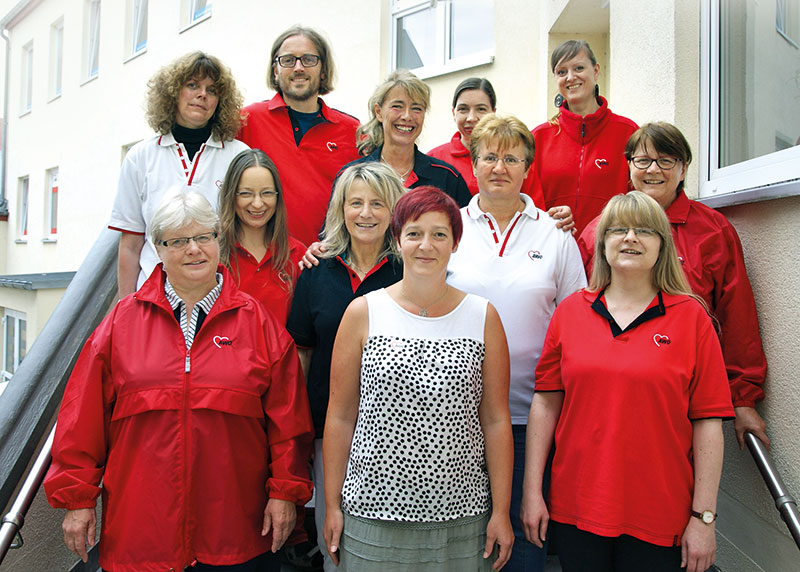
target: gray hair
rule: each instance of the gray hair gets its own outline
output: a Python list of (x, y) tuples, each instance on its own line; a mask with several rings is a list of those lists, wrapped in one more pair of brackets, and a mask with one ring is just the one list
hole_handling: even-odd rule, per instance
[(194, 222), (219, 232), (220, 228), (218, 216), (209, 202), (203, 195), (194, 191), (186, 192), (181, 188), (175, 188), (166, 193), (150, 222), (150, 238), (153, 244), (157, 246), (166, 232), (180, 228)]
[[(399, 198), (404, 194), (405, 190), (399, 178), (393, 169), (385, 164), (376, 161), (359, 163), (346, 168), (339, 176), (335, 183), (326, 217), (322, 240), (327, 250), (322, 257), (329, 258), (346, 253), (350, 247), (350, 236), (345, 224), (344, 213), (344, 206), (347, 192), (356, 178), (364, 181), (388, 207), (391, 215)], [(389, 226), (387, 226), (384, 243), (379, 259), (393, 251), (394, 245)]]

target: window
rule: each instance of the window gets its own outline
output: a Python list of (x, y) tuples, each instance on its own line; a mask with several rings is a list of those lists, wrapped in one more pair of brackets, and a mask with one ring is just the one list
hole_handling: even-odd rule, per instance
[(186, 29), (210, 17), (212, 9), (212, 2), (209, 0), (182, 0), (182, 8), (181, 25), (182, 29)]
[(46, 212), (45, 234), (49, 234), (53, 238), (57, 233), (58, 196), (59, 186), (58, 180), (59, 174), (58, 168), (52, 168), (47, 171), (46, 178), (47, 184), (45, 200)]
[(392, 68), (407, 68), (423, 78), (492, 62), (494, 57), (493, 27), (494, 9), (494, 0), (452, 0), (444, 1), (394, 0), (392, 12)]
[(88, 80), (97, 77), (99, 70), (99, 53), (100, 31), (100, 0), (85, 0), (85, 15), (84, 17), (85, 27), (83, 73), (84, 80)]
[(21, 80), (21, 113), (26, 113), (30, 111), (32, 107), (33, 67), (33, 43), (32, 41), (23, 46), (22, 51), (22, 56), (21, 69), (22, 73)]
[(28, 233), (28, 211), (29, 189), (29, 178), (27, 176), (19, 178), (18, 189), (17, 218), (17, 235), (20, 240), (26, 240)]
[(776, 30), (782, 36), (792, 45), (799, 48), (798, 41), (800, 41), (800, 12), (800, 8), (798, 0), (776, 0)]
[(700, 170), (700, 198), (713, 207), (800, 194), (800, 114), (797, 109), (800, 98), (800, 50), (775, 29), (773, 22), (779, 21), (778, 11), (784, 6), (786, 14), (797, 13), (798, 0), (767, 2), (752, 0), (730, 2), (723, 0), (705, 0), (702, 13), (701, 129)]
[(127, 45), (126, 49), (128, 57), (132, 57), (146, 51), (147, 41), (148, 9), (148, 0), (128, 0), (129, 8), (129, 22), (127, 36)]
[(0, 371), (0, 376), (4, 380), (9, 380), (16, 371), (26, 354), (26, 318), (24, 313), (13, 311), (15, 310), (5, 309), (2, 320), (3, 334), (2, 371)]
[(60, 19), (51, 26), (50, 37), (50, 71), (49, 94), (50, 100), (61, 95), (62, 85), (63, 51), (63, 18)]

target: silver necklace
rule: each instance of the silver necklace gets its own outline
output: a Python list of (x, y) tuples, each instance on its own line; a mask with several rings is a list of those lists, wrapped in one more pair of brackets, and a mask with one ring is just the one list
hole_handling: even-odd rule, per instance
[(413, 160), (411, 167), (402, 174), (399, 173), (395, 167), (394, 167), (381, 155), (380, 160), (394, 170), (397, 175), (399, 176), (400, 180), (404, 183), (407, 177), (413, 169)]
[(445, 297), (449, 290), (449, 286), (447, 283), (444, 292), (435, 300), (424, 307), (416, 302), (413, 301), (410, 297), (405, 294), (404, 290), (401, 289), (401, 293), (404, 298), (410, 302), (420, 307), (420, 309), (417, 314), (422, 317), (429, 317), (428, 309), (440, 301)]

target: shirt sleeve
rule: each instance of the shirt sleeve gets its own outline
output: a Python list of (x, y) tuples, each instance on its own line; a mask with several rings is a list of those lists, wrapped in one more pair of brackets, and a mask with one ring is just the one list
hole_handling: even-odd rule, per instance
[(725, 367), (719, 341), (710, 319), (704, 312), (698, 308), (699, 319), (697, 325), (696, 361), (693, 376), (689, 389), (689, 418), (693, 420), (708, 418), (732, 418), (734, 413), (731, 403), (731, 397), (725, 373)]
[[(316, 346), (316, 338), (313, 320), (310, 307), (312, 292), (312, 275), (313, 269), (304, 269), (297, 281), (287, 322), (287, 329), (298, 346), (310, 348)], [(324, 260), (319, 263), (324, 264)]]
[(44, 483), (45, 492), (52, 507), (70, 510), (95, 507), (105, 467), (108, 444), (107, 440), (114, 397), (114, 393), (109, 362), (112, 313), (98, 328), (87, 341), (78, 359), (67, 384), (58, 418), (52, 453), (52, 462)]
[(561, 337), (561, 316), (564, 312), (563, 306), (557, 306), (548, 326), (541, 354), (535, 370), (535, 391), (564, 391), (561, 376), (561, 358), (562, 354)]
[(108, 228), (138, 234), (145, 234), (146, 224), (143, 214), (143, 210), (145, 178), (144, 173), (137, 159), (141, 153), (141, 149), (135, 147), (126, 155), (121, 168), (117, 192)]
[(306, 388), (295, 346), (287, 334), (283, 332), (270, 316), (266, 316), (268, 336), (281, 344), (283, 348), (271, 365), (271, 379), (269, 387), (262, 400), (263, 407), (267, 421), (267, 432), (270, 455), (270, 474), (266, 485), (268, 497), (292, 502), (296, 504), (305, 504), (312, 496), (312, 486), (308, 472), (308, 467), (313, 439), (313, 427)]
[(746, 271), (741, 243), (733, 225), (727, 224), (721, 229), (726, 247), (719, 255), (726, 258), (720, 267), (714, 291), (714, 305), (713, 312), (720, 325), (720, 341), (734, 406), (752, 407), (764, 398), (763, 384), (766, 374), (766, 360), (759, 331), (758, 318), (752, 288)]

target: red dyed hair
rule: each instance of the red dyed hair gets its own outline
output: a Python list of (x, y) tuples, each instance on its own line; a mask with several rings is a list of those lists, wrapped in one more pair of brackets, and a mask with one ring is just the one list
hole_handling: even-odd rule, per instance
[(454, 240), (454, 246), (458, 244), (462, 235), (463, 227), (460, 211), (458, 205), (452, 198), (434, 186), (420, 186), (409, 191), (398, 200), (393, 212), (390, 229), (394, 238), (399, 242), (402, 228), (407, 222), (417, 220), (424, 214), (430, 212), (442, 212), (449, 220)]

